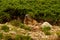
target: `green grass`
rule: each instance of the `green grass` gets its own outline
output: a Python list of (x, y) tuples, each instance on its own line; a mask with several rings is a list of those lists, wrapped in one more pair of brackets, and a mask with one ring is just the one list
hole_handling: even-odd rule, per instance
[(51, 35), (51, 32), (48, 31), (43, 33), (45, 33), (45, 35)]
[(3, 38), (3, 33), (0, 33), (0, 40)]
[(48, 31), (52, 29), (48, 26), (46, 27), (45, 25), (42, 29), (42, 31)]
[(56, 33), (59, 38), (60, 36), (60, 31), (57, 31)]
[(31, 30), (31, 28), (29, 26), (25, 25), (18, 20), (14, 20), (10, 22), (13, 26), (19, 27), (26, 30)]
[(3, 25), (2, 27), (1, 25), (1, 30), (5, 31), (6, 32), (10, 31), (9, 30), (9, 27), (7, 25)]
[(31, 31), (30, 30), (32, 29), (28, 26), (23, 24), (20, 24), (20, 28), (27, 30)]
[(17, 35), (16, 34), (15, 40), (31, 40), (33, 39), (29, 36)]
[(6, 40), (11, 40), (11, 36), (7, 36), (6, 34), (5, 39)]
[(51, 33), (49, 31), (52, 29), (48, 26), (47, 28), (46, 26), (42, 28), (42, 31), (47, 35), (51, 35)]
[(34, 18), (40, 21), (39, 19), (42, 19), (47, 21), (51, 21), (51, 20), (55, 22), (59, 21), (60, 19), (60, 0), (29, 0), (31, 1), (27, 0), (21, 0), (23, 1), (19, 0), (8, 0), (10, 1), (4, 0), (0, 0), (0, 22), (4, 22), (7, 18), (7, 21), (11, 19), (12, 21), (12, 17), (15, 16), (24, 17), (25, 14), (31, 14), (33, 18)]
[(22, 23), (18, 20), (13, 20), (9, 22), (14, 26), (18, 26)]

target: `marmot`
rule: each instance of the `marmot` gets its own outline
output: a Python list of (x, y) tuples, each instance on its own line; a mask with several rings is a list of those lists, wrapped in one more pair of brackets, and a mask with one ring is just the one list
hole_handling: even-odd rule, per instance
[(30, 24), (28, 25), (34, 25), (38, 23), (37, 21), (32, 18), (30, 18), (32, 17), (28, 14), (25, 15), (24, 24), (28, 24), (26, 25)]

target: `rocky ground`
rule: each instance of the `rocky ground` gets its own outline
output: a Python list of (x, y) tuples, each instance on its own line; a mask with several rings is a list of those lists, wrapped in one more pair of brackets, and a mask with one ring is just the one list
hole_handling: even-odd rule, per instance
[[(28, 30), (23, 29), (18, 27), (12, 26), (12, 25), (8, 23), (2, 24), (0, 24), (0, 33), (3, 33), (3, 35), (10, 35), (11, 33), (12, 38), (16, 37), (14, 36), (18, 34), (18, 35), (22, 34), (23, 35), (27, 35), (31, 36), (32, 40), (60, 40), (59, 37), (60, 39), (60, 27), (58, 26), (54, 26), (50, 25), (47, 21), (47, 23), (45, 22), (42, 24), (38, 23), (37, 25), (27, 25), (32, 28), (31, 29), (30, 31)], [(2, 29), (1, 31), (1, 26), (4, 26), (2, 25), (7, 25), (9, 28), (9, 32), (4, 32)], [(41, 29), (43, 28), (45, 28), (43, 27), (48, 25), (51, 29), (50, 28), (49, 33), (45, 34), (45, 32)], [(3, 40), (2, 38), (1, 40)], [(26, 24), (25, 23), (25, 25), (26, 25)]]

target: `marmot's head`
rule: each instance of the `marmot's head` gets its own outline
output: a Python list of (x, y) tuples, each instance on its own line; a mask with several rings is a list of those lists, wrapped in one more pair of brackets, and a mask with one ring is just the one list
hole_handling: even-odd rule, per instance
[(24, 15), (27, 17), (30, 15), (28, 14)]
[(31, 18), (29, 14), (26, 14), (25, 17), (27, 18)]

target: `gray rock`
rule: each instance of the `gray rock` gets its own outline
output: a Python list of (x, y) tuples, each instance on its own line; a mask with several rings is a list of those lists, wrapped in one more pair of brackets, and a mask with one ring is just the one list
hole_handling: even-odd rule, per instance
[(50, 23), (46, 22), (45, 22), (40, 26), (43, 27), (52, 27), (52, 25)]

